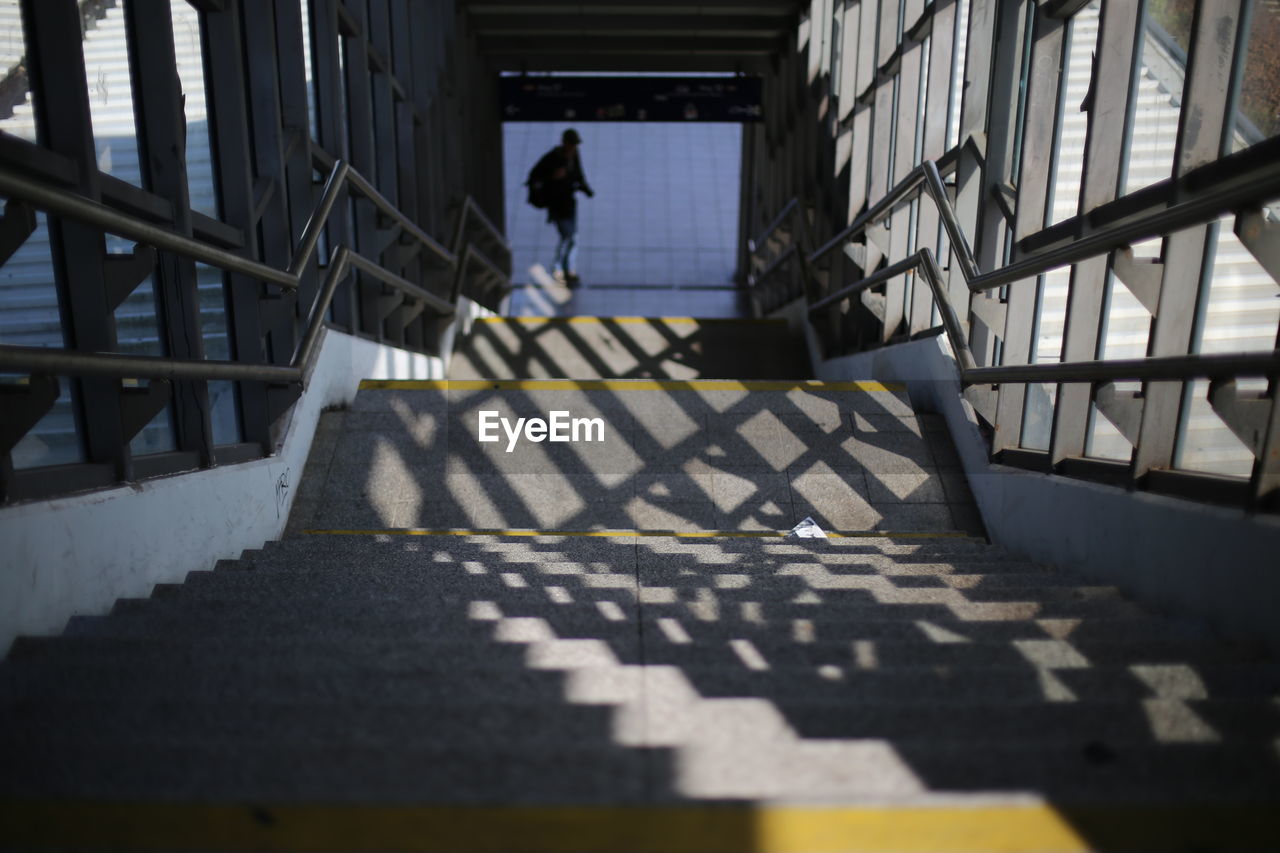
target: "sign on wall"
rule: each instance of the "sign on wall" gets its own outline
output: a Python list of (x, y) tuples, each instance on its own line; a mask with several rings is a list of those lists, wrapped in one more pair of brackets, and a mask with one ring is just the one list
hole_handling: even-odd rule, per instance
[(540, 77), (500, 77), (501, 118), (505, 121), (552, 121), (757, 122), (762, 120), (762, 86), (760, 77), (588, 77), (584, 76)]

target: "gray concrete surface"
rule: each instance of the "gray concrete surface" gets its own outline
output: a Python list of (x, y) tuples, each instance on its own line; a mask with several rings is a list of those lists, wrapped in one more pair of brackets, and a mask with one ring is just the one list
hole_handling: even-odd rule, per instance
[(108, 616), (76, 619), (63, 637), (23, 639), (0, 667), (0, 790), (5, 797), (223, 801), (525, 804), (777, 801), (804, 803), (932, 803), (966, 797), (1013, 802), (1029, 796), (1064, 802), (1192, 802), (1255, 799), (1276, 790), (1280, 772), (1272, 746), (1280, 730), (1280, 670), (1264, 656), (1217, 642), (1195, 627), (1141, 611), (1110, 588), (1081, 587), (1070, 577), (975, 540), (850, 539), (819, 541), (653, 538), (308, 536), (284, 540), (157, 590), (150, 599), (122, 599)]

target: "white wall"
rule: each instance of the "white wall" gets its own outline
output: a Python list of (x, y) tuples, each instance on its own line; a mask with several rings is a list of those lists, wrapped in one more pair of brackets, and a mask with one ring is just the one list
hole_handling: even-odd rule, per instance
[[(443, 379), (446, 365), (443, 359), (408, 352), (328, 330), (306, 391), (295, 407), (280, 448), (271, 458), (142, 482), (108, 490), (0, 508), (0, 657), (18, 634), (57, 634), (72, 615), (106, 613), (117, 598), (147, 596), (156, 582), (181, 582), (189, 571), (210, 568), (219, 559), (230, 558), (282, 535), (322, 409), (351, 402), (363, 378)], [(444, 340), (443, 351), (451, 351), (454, 326)], [(466, 303), (458, 311), (466, 319), (474, 313)]]
[(972, 407), (961, 397), (957, 367), (944, 338), (931, 338), (819, 363), (815, 375), (822, 380), (869, 379), (905, 382), (915, 407), (945, 416), (992, 542), (1037, 561), (1051, 564), (1090, 580), (1117, 585), (1141, 602), (1172, 612), (1206, 619), (1226, 635), (1265, 642), (1280, 650), (1280, 619), (1275, 615), (1280, 596), (1280, 519), (1162, 496), (991, 464)]

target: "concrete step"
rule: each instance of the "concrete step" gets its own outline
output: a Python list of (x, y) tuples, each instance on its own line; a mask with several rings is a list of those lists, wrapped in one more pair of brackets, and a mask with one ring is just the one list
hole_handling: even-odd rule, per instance
[(766, 320), (697, 320), (689, 318), (597, 317), (549, 318), (494, 318), (480, 319), (460, 341), (450, 366), (450, 379), (567, 377), (577, 379), (600, 378), (673, 378), (794, 379), (811, 373), (798, 338), (793, 336), (785, 322)]
[[(377, 571), (409, 570), (442, 573), (468, 567), (489, 570), (550, 565), (607, 566), (614, 569), (637, 567), (679, 571), (776, 573), (796, 569), (826, 567), (836, 572), (897, 574), (966, 574), (1051, 573), (1051, 571), (1016, 556), (983, 549), (920, 549), (913, 553), (885, 554), (868, 550), (787, 551), (780, 549), (744, 550), (714, 546), (678, 551), (651, 550), (643, 545), (576, 547), (545, 546), (540, 549), (449, 548), (446, 544), (423, 551), (340, 549), (312, 549), (297, 553), (273, 549), (242, 557), (241, 568), (296, 571), (295, 559), (306, 562), (302, 570), (319, 569), (338, 571), (360, 567)], [(230, 561), (220, 564), (221, 568), (234, 569)]]
[[(121, 599), (108, 617), (75, 617), (71, 622), (80, 630), (137, 634), (246, 631), (267, 634), (290, 630), (318, 633), (340, 624), (378, 636), (428, 623), (440, 630), (466, 625), (476, 618), (470, 602), (433, 599), (405, 600), (397, 596), (358, 597), (347, 603), (322, 595), (309, 598), (165, 600)], [(1138, 606), (1123, 600), (1105, 599), (972, 602), (956, 591), (911, 590), (904, 590), (885, 603), (863, 595), (822, 605), (762, 602), (754, 595), (735, 596), (732, 590), (680, 600), (670, 588), (642, 592), (646, 612), (678, 614), (717, 622), (731, 619), (772, 621), (815, 617), (831, 623), (857, 623), (867, 619), (924, 620), (951, 617), (974, 623), (1044, 619), (1139, 618), (1146, 614)], [(544, 600), (498, 600), (498, 609), (518, 616), (529, 615), (547, 620), (555, 629), (583, 632), (613, 620), (591, 604), (558, 604)]]
[(338, 745), (385, 748), (468, 747), (484, 750), (498, 746), (536, 748), (550, 746), (573, 747), (610, 742), (612, 711), (608, 706), (570, 706), (531, 702), (448, 702), (424, 705), (318, 702), (238, 702), (202, 703), (126, 697), (108, 700), (50, 700), (0, 706), (0, 743), (12, 744), (58, 731), (54, 739), (59, 745), (134, 744), (141, 746), (176, 746), (193, 742), (244, 750), (266, 744), (282, 746), (307, 746), (319, 750)]
[[(674, 713), (656, 722), (647, 734), (633, 728), (638, 709), (511, 702), (478, 703), (448, 702), (430, 705), (257, 702), (207, 703), (123, 697), (106, 700), (55, 699), (0, 706), (0, 751), (28, 740), (48, 739), (62, 748), (131, 743), (140, 747), (179, 746), (197, 734), (201, 743), (243, 750), (265, 745), (326, 747), (334, 745), (409, 749), (470, 746), (474, 748), (572, 746), (609, 743), (618, 729), (628, 728), (627, 745), (672, 746), (680, 730)], [(797, 698), (777, 702), (778, 724), (744, 723), (725, 702), (701, 701), (681, 715), (686, 740), (697, 728), (739, 726), (743, 735), (764, 739), (795, 737), (810, 740), (892, 739), (896, 743), (1023, 745), (1029, 749), (1053, 745), (1081, 745), (1093, 741), (1140, 747), (1159, 742), (1255, 744), (1265, 747), (1280, 733), (1280, 709), (1266, 703), (1226, 700), (1072, 703), (1026, 702), (967, 704), (881, 703), (838, 707)]]
[[(1128, 666), (1096, 666), (1068, 669), (1037, 668), (1029, 664), (949, 668), (933, 666), (844, 671), (837, 676), (816, 666), (775, 667), (746, 641), (736, 640), (723, 655), (693, 652), (696, 663), (642, 667), (636, 649), (589, 650), (598, 660), (607, 656), (619, 661), (558, 671), (518, 669), (510, 664), (516, 649), (497, 650), (496, 666), (484, 665), (491, 649), (479, 648), (464, 667), (457, 662), (363, 660), (337, 663), (302, 660), (285, 667), (277, 661), (205, 660), (197, 668), (162, 665), (147, 670), (128, 661), (117, 665), (7, 664), (0, 671), (0, 700), (147, 696), (210, 702), (232, 696), (238, 701), (359, 702), (417, 704), (464, 701), (560, 701), (598, 703), (684, 701), (692, 689), (704, 698), (757, 698), (776, 702), (803, 696), (805, 701), (847, 705), (882, 702), (952, 702), (973, 703), (1014, 701), (1110, 702), (1165, 698), (1249, 699), (1269, 703), (1280, 689), (1280, 671), (1273, 665), (1223, 665), (1201, 672), (1177, 664), (1135, 671)], [(651, 674), (665, 669), (665, 679)]]
[(9, 772), (0, 778), (0, 797), (31, 799), (58, 797), (117, 800), (314, 802), (556, 804), (664, 802), (694, 799), (781, 798), (798, 802), (865, 799), (911, 804), (945, 794), (986, 792), (1006, 797), (1019, 792), (1037, 792), (1052, 798), (1086, 802), (1202, 800), (1207, 789), (1217, 798), (1256, 796), (1276, 789), (1280, 773), (1268, 750), (1242, 744), (1113, 745), (1103, 741), (1043, 746), (866, 741), (802, 741), (779, 739), (742, 754), (728, 745), (687, 752), (679, 747), (633, 750), (613, 744), (479, 749), (470, 746), (425, 748), (335, 746), (328, 748), (269, 744), (231, 752), (218, 745), (62, 745), (39, 740), (6, 745), (0, 756)]
[[(1268, 660), (1261, 652), (1190, 639), (1092, 636), (1087, 630), (1064, 641), (1031, 632), (1002, 641), (959, 637), (951, 642), (938, 642), (915, 624), (905, 625), (899, 635), (874, 639), (797, 637), (794, 625), (769, 627), (747, 624), (727, 635), (713, 624), (684, 619), (675, 630), (669, 617), (646, 620), (642, 640), (646, 662), (682, 664), (698, 654), (696, 643), (707, 643), (705, 654), (711, 659), (733, 639), (747, 639), (764, 660), (778, 666), (871, 669), (930, 666), (965, 667), (1029, 665), (1044, 668), (1076, 668), (1093, 664), (1119, 666), (1173, 664), (1202, 668), (1226, 663), (1265, 664)], [(141, 667), (181, 666), (200, 667), (204, 661), (250, 657), (285, 667), (301, 661), (340, 663), (374, 660), (414, 667), (424, 661), (464, 669), (478, 662), (487, 668), (507, 664), (517, 668), (567, 670), (620, 660), (617, 649), (598, 639), (556, 640), (483, 645), (463, 638), (369, 639), (281, 639), (267, 646), (251, 638), (160, 638), (61, 636), (18, 638), (7, 660), (29, 666), (41, 661), (74, 666), (118, 665), (126, 661)]]
[[(989, 574), (944, 572), (900, 575), (859, 566), (860, 571), (822, 572), (816, 567), (790, 566), (779, 571), (764, 567), (734, 572), (700, 572), (695, 570), (646, 567), (637, 573), (596, 571), (576, 563), (497, 565), (480, 574), (466, 574), (445, 567), (369, 570), (355, 567), (311, 568), (298, 572), (260, 568), (237, 571), (198, 571), (189, 573), (184, 584), (156, 584), (152, 598), (237, 598), (336, 595), (412, 595), (416, 597), (438, 597), (465, 593), (474, 597), (487, 592), (512, 596), (524, 588), (532, 598), (546, 600), (550, 584), (596, 588), (643, 588), (685, 590), (715, 589), (729, 595), (757, 595), (759, 600), (788, 600), (808, 590), (822, 590), (828, 600), (861, 592), (899, 596), (919, 596), (919, 601), (946, 600), (955, 593), (971, 601), (1089, 599), (1114, 598), (1120, 595), (1114, 586), (1084, 586), (1066, 577), (1038, 572)], [(571, 603), (561, 597), (557, 603)]]
[[(553, 619), (504, 619), (500, 632), (487, 617), (481, 621), (469, 620), (461, 609), (450, 618), (432, 620), (419, 618), (395, 622), (356, 617), (332, 617), (327, 620), (309, 616), (263, 622), (255, 626), (252, 618), (215, 617), (187, 630), (178, 618), (132, 616), (128, 619), (97, 616), (72, 617), (65, 632), (70, 637), (166, 640), (168, 636), (191, 638), (197, 628), (218, 643), (242, 634), (261, 642), (297, 638), (351, 642), (357, 640), (419, 642), (437, 642), (454, 632), (460, 639), (487, 640), (497, 636), (505, 642), (533, 642), (551, 639), (605, 640), (614, 644), (631, 642), (638, 629), (633, 621), (598, 609), (595, 613), (580, 611), (557, 614)], [(965, 642), (1011, 642), (1015, 640), (1067, 637), (1098, 642), (1131, 642), (1144, 639), (1164, 641), (1203, 641), (1209, 636), (1201, 626), (1148, 617), (1100, 618), (1047, 618), (982, 621), (961, 618), (941, 609), (925, 613), (878, 609), (854, 619), (824, 622), (816, 640), (918, 640), (922, 637), (940, 643)], [(701, 618), (692, 610), (678, 621), (695, 640), (708, 637), (775, 635), (782, 629), (790, 636), (793, 626), (789, 621), (772, 624), (750, 621)], [(657, 618), (676, 616), (670, 611), (652, 614)]]
[(266, 746), (232, 752), (213, 742), (140, 747), (129, 743), (60, 747), (42, 741), (7, 745), (0, 756), (7, 771), (0, 776), (0, 796), (25, 799), (54, 797), (171, 802), (209, 801), (218, 802), (360, 802), (387, 805), (428, 802), (514, 804), (549, 803), (599, 804), (638, 801), (643, 797), (647, 754), (610, 745), (495, 748), (483, 749), (470, 745), (429, 748), (334, 746)]
[[(371, 565), (344, 558), (313, 562), (303, 569), (290, 569), (283, 559), (261, 558), (251, 561), (222, 561), (212, 570), (190, 571), (184, 583), (194, 588), (217, 587), (223, 577), (234, 578), (225, 588), (256, 585), (285, 593), (327, 586), (362, 588), (386, 588), (427, 589), (443, 592), (468, 582), (480, 588), (486, 583), (501, 583), (512, 589), (523, 583), (538, 586), (580, 578), (582, 585), (624, 585), (626, 579), (651, 585), (704, 586), (717, 589), (760, 588), (764, 589), (853, 588), (887, 582), (898, 588), (950, 588), (978, 595), (1003, 594), (1019, 589), (1077, 587), (1102, 592), (1114, 588), (1083, 583), (1077, 578), (1032, 565), (1009, 562), (990, 563), (957, 562), (937, 563), (859, 562), (829, 566), (814, 562), (794, 562), (705, 565), (686, 562), (675, 566), (651, 565), (636, 568), (565, 560), (533, 561), (466, 561), (462, 564), (404, 564), (408, 561)], [(160, 584), (157, 591), (180, 587), (184, 584)]]
[(246, 552), (241, 559), (253, 561), (282, 552), (304, 564), (327, 555), (353, 555), (377, 563), (391, 558), (428, 563), (458, 563), (478, 559), (511, 560), (532, 556), (540, 562), (562, 554), (558, 559), (607, 562), (632, 558), (643, 564), (685, 562), (706, 565), (787, 559), (852, 563), (892, 558), (902, 562), (938, 562), (932, 558), (963, 559), (966, 555), (978, 562), (1027, 562), (1024, 558), (981, 540), (963, 537), (933, 538), (891, 538), (878, 536), (816, 540), (787, 539), (776, 537), (570, 536), (545, 535), (383, 536), (354, 535), (303, 536), (266, 543), (260, 552)]
[(165, 594), (162, 599), (121, 599), (110, 614), (117, 619), (209, 620), (219, 613), (236, 622), (244, 618), (272, 619), (275, 612), (287, 610), (297, 615), (289, 619), (311, 624), (323, 619), (346, 620), (356, 610), (367, 613), (373, 621), (407, 623), (417, 620), (448, 620), (463, 617), (477, 618), (480, 607), (492, 607), (504, 617), (532, 617), (577, 630), (602, 621), (634, 620), (641, 613), (649, 619), (663, 615), (725, 623), (754, 622), (769, 624), (803, 619), (817, 625), (839, 625), (871, 618), (927, 619), (947, 616), (970, 622), (983, 622), (1040, 619), (1134, 618), (1145, 615), (1137, 605), (1110, 597), (1079, 596), (1076, 589), (1045, 590), (994, 601), (973, 600), (954, 590), (896, 590), (891, 594), (857, 592), (851, 595), (819, 596), (817, 601), (803, 592), (775, 599), (756, 590), (722, 590), (713, 592), (701, 586), (682, 591), (672, 587), (577, 589), (560, 587), (554, 597), (541, 590), (519, 595), (503, 594), (502, 590), (479, 592), (469, 600), (352, 593), (347, 601), (335, 602), (325, 594), (262, 597), (251, 594), (236, 596), (207, 595), (182, 597)]

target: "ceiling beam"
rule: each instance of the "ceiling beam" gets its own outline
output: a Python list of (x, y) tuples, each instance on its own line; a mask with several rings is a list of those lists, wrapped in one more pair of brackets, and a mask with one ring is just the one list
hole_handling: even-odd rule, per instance
[(708, 39), (683, 33), (658, 39), (635, 36), (599, 37), (587, 40), (573, 36), (551, 36), (535, 39), (523, 37), (481, 37), (478, 42), (481, 52), (488, 54), (551, 54), (564, 55), (578, 53), (598, 55), (620, 53), (658, 55), (675, 53), (691, 55), (710, 54), (772, 54), (780, 48), (780, 39), (770, 36)]
[(590, 3), (546, 3), (535, 0), (519, 3), (468, 2), (464, 0), (461, 5), (473, 15), (524, 14), (606, 15), (615, 14), (657, 14), (667, 16), (695, 14), (742, 15), (769, 15), (786, 18), (796, 15), (805, 4), (791, 0), (701, 0), (691, 3), (662, 2), (638, 3), (633, 0), (596, 0)]
[(706, 37), (729, 37), (749, 35), (779, 36), (788, 30), (785, 20), (772, 17), (727, 17), (696, 14), (677, 17), (650, 15), (530, 15), (473, 15), (472, 26), (478, 35), (537, 37), (543, 34), (579, 34), (591, 36), (603, 34), (659, 35), (682, 34), (700, 34)]
[(605, 55), (601, 54), (576, 56), (494, 54), (487, 57), (490, 65), (495, 71), (540, 73), (553, 72), (670, 73), (675, 74), (728, 73), (763, 74), (769, 69), (769, 59), (765, 56), (742, 56), (622, 54)]

